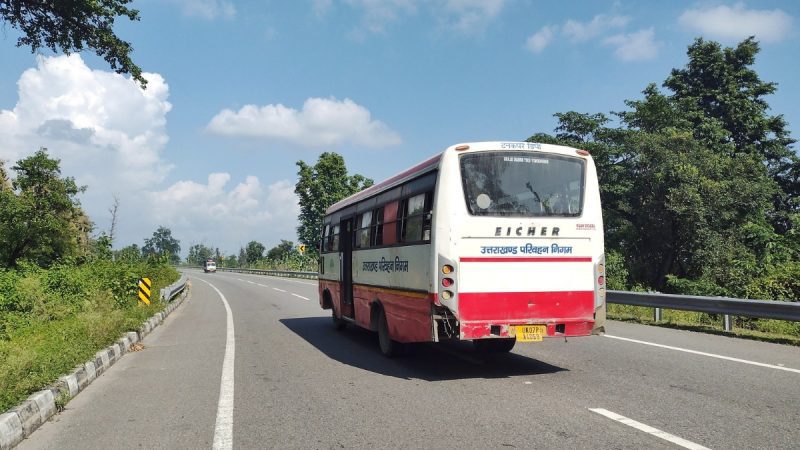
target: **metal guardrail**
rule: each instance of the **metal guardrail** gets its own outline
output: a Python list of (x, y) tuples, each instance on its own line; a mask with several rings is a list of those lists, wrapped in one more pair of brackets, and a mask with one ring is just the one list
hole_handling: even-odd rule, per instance
[(182, 275), (178, 281), (160, 290), (160, 295), (161, 299), (168, 302), (172, 300), (176, 295), (180, 293), (185, 289), (187, 280), (186, 276)]
[[(721, 297), (692, 296), (684, 295), (620, 291), (611, 290), (607, 292), (606, 301), (609, 303), (648, 307), (654, 308), (654, 319), (660, 322), (662, 315), (662, 309), (693, 311), (724, 315), (724, 327), (726, 331), (732, 331), (732, 316), (740, 316), (765, 319), (772, 319), (792, 321), (800, 321), (800, 302), (793, 302), (737, 299)], [(318, 278), (318, 272), (273, 271), (269, 270), (248, 269), (216, 268), (220, 271), (300, 278), (314, 279)]]
[(294, 278), (313, 279), (318, 279), (318, 272), (281, 271), (273, 270), (249, 269), (233, 268), (225, 268), (217, 267), (217, 271), (231, 272), (238, 273), (255, 274), (273, 276)]
[(610, 303), (701, 312), (715, 314), (727, 314), (735, 316), (741, 316), (792, 321), (800, 321), (800, 302), (792, 302), (734, 299), (733, 298), (717, 297), (692, 296), (668, 294), (619, 291), (607, 291), (607, 303)]

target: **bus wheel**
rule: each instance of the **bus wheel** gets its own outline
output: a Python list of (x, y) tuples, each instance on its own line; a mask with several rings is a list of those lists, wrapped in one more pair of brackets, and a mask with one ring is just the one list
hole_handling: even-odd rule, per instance
[(384, 356), (391, 357), (397, 353), (397, 348), (398, 344), (391, 339), (389, 335), (388, 324), (384, 311), (382, 309), (379, 313), (378, 324), (378, 337), (380, 349)]
[(515, 345), (516, 341), (515, 339), (500, 339), (497, 338), (493, 339), (487, 339), (473, 340), (473, 346), (478, 352), (485, 353), (507, 353), (511, 351)]
[(343, 319), (336, 316), (336, 311), (332, 307), (332, 319), (334, 327), (337, 331), (340, 331), (345, 329), (347, 325), (347, 321)]

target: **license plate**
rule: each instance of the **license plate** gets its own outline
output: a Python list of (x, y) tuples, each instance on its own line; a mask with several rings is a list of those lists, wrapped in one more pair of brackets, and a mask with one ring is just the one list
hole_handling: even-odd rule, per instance
[(546, 325), (522, 325), (520, 326), (515, 326), (516, 341), (521, 342), (538, 342), (543, 341), (543, 337), (547, 335)]

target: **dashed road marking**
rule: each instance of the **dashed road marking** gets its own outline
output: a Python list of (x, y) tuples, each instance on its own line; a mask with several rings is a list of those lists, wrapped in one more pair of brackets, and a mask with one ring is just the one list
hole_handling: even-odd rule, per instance
[(293, 296), (300, 298), (304, 300), (310, 300), (309, 298), (296, 294), (292, 293)]
[(642, 423), (602, 408), (587, 408), (591, 411), (626, 425), (682, 447), (693, 450), (709, 450), (708, 448), (696, 443), (684, 439)]
[(274, 288), (273, 286), (272, 290), (273, 289), (280, 292), (284, 292), (284, 293), (288, 291), (286, 291), (278, 288)]
[(800, 373), (800, 369), (796, 369), (785, 367), (781, 365), (775, 365), (763, 363), (715, 354), (660, 344), (644, 341), (616, 336), (606, 334), (605, 337), (614, 339), (646, 345), (693, 354), (715, 358), (735, 362), (773, 369), (797, 373)]

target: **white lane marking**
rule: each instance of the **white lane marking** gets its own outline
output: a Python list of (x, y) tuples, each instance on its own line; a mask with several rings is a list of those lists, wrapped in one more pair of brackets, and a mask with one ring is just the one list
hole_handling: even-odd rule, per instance
[(251, 281), (248, 280), (247, 282), (251, 284), (257, 284), (255, 282)]
[(684, 448), (695, 450), (709, 450), (708, 448), (696, 443), (684, 439), (642, 423), (601, 408), (587, 408), (591, 411), (644, 432), (664, 440), (668, 441)]
[(604, 336), (609, 338), (652, 346), (667, 349), (673, 350), (704, 356), (726, 360), (746, 364), (797, 373), (800, 373), (800, 369), (787, 368), (782, 366), (763, 363), (731, 357), (710, 353), (687, 349), (633, 339), (605, 334)]
[(294, 296), (300, 298), (304, 300), (310, 300), (309, 298), (293, 293), (291, 294)]
[(258, 283), (257, 284), (258, 286), (266, 288), (269, 288), (269, 286)]
[(235, 278), (239, 281), (245, 282), (246, 280), (239, 278)]
[(234, 326), (231, 309), (225, 297), (219, 289), (212, 284), (204, 280), (200, 280), (212, 287), (221, 298), (226, 310), (227, 322), (227, 331), (225, 353), (223, 361), (219, 399), (214, 433), (213, 450), (227, 450), (232, 449), (233, 438), (232, 433), (234, 402), (234, 373), (235, 351), (235, 341)]
[(271, 288), (273, 289), (280, 292), (287, 292), (287, 291), (277, 288), (273, 288), (275, 287)]

